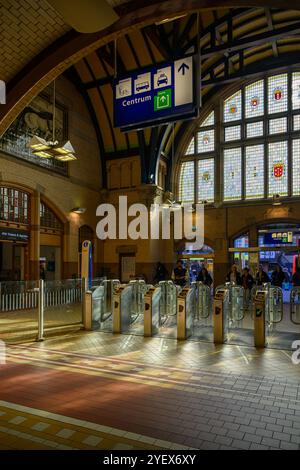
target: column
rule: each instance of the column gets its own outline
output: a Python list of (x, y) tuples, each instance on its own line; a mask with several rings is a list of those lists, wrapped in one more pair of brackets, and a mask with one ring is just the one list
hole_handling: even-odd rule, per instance
[(29, 280), (38, 280), (40, 277), (40, 192), (35, 190), (31, 197), (30, 211), (31, 215), (30, 241), (29, 248)]

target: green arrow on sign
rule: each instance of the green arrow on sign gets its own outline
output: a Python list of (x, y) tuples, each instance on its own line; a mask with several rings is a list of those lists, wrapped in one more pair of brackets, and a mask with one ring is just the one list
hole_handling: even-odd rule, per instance
[(171, 108), (172, 106), (172, 101), (171, 88), (170, 88), (158, 92), (154, 97), (154, 111), (159, 111), (165, 109)]

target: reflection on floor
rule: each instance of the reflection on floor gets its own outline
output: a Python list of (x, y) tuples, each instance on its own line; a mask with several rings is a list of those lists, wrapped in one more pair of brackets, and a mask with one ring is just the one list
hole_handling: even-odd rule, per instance
[(181, 342), (165, 338), (145, 338), (134, 335), (114, 335), (98, 332), (80, 332), (40, 343), (7, 346), (7, 363), (1, 365), (0, 411), (0, 440), (2, 448), (66, 448), (148, 449), (152, 448), (243, 449), (300, 449), (300, 365), (293, 364), (290, 353), (273, 349), (258, 350), (236, 345), (216, 346), (211, 343), (192, 341)]

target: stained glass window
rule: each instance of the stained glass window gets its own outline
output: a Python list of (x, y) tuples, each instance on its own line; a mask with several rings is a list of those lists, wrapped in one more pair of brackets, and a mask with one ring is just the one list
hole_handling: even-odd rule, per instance
[(278, 113), (287, 111), (288, 101), (288, 78), (287, 74), (283, 74), (269, 77), (268, 82), (268, 110), (269, 114)]
[(28, 194), (13, 188), (1, 187), (0, 190), (0, 220), (7, 222), (8, 221), (17, 223), (28, 224), (29, 197)]
[(209, 202), (214, 201), (214, 158), (202, 160), (198, 160), (198, 202), (205, 200)]
[[(216, 110), (207, 114), (190, 144), (186, 155), (193, 155), (192, 159), (196, 163), (191, 163), (192, 173), (197, 180), (194, 185), (187, 181), (181, 181), (181, 189), (185, 184), (188, 201), (194, 196), (199, 200), (213, 201), (215, 183), (220, 180), (214, 173), (214, 168), (221, 172), (222, 188), (217, 188), (217, 194), (223, 193), (223, 201), (230, 201), (260, 199), (278, 194), (282, 196), (300, 196), (300, 71), (279, 73), (256, 80), (252, 83), (241, 85), (237, 91), (220, 103), (223, 119), (216, 119)], [(216, 148), (220, 153), (223, 165), (220, 169), (219, 159), (214, 161)], [(184, 175), (188, 174), (187, 166)], [(183, 177), (186, 179), (193, 176)]]
[(213, 126), (215, 121), (215, 114), (213, 110), (202, 123), (200, 126), (200, 127), (204, 127)]
[(292, 108), (293, 110), (300, 109), (300, 72), (294, 72), (292, 78)]
[(293, 130), (295, 131), (300, 130), (300, 115), (295, 115), (293, 119)]
[(269, 143), (269, 195), (271, 198), (274, 194), (278, 194), (284, 196), (288, 194), (288, 144), (286, 140), (281, 142), (275, 142)]
[(292, 171), (292, 187), (293, 195), (300, 195), (300, 141), (299, 139), (295, 139), (294, 141), (293, 139), (293, 144)]
[(264, 114), (264, 82), (265, 81), (261, 80), (249, 85), (245, 89), (245, 118), (249, 118), (261, 116)]
[(201, 153), (214, 151), (215, 144), (214, 141), (214, 130), (205, 130), (207, 131), (202, 131), (198, 132), (197, 141), (198, 149), (198, 153)]
[(224, 152), (224, 200), (236, 200), (241, 198), (242, 192), (242, 163), (241, 154), (242, 156), (241, 148), (235, 148), (233, 149), (225, 149)]
[(285, 117), (282, 118), (272, 119), (269, 121), (269, 133), (272, 134), (276, 134), (283, 133), (287, 132), (287, 118)]
[(246, 196), (245, 194), (246, 199), (262, 198), (264, 195), (264, 145), (255, 145), (246, 147), (245, 156), (246, 154), (246, 182), (245, 180)]
[(224, 101), (224, 122), (229, 122), (239, 120), (241, 120), (242, 114), (242, 95), (241, 91), (239, 91)]
[(186, 154), (187, 155), (191, 155), (195, 153), (195, 141), (194, 137), (193, 137), (187, 149)]
[(264, 128), (263, 121), (258, 121), (256, 122), (252, 122), (247, 124), (246, 130), (246, 134), (247, 138), (253, 138), (262, 136), (264, 132)]
[(241, 126), (232, 126), (228, 127), (225, 127), (225, 142), (240, 140), (241, 136)]
[(195, 166), (194, 161), (190, 161), (186, 162), (182, 162), (179, 183), (179, 198), (181, 202), (194, 202), (195, 196), (194, 187), (195, 189)]

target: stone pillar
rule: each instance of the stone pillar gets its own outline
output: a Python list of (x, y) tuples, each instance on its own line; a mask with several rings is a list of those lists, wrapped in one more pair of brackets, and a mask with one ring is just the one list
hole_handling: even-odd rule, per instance
[(30, 207), (31, 217), (30, 239), (29, 252), (29, 280), (38, 280), (40, 277), (40, 192), (35, 190), (31, 197), (31, 203)]
[(214, 269), (214, 288), (219, 285), (224, 284), (228, 270), (229, 263), (228, 244), (228, 240), (220, 238), (215, 240), (215, 246)]

